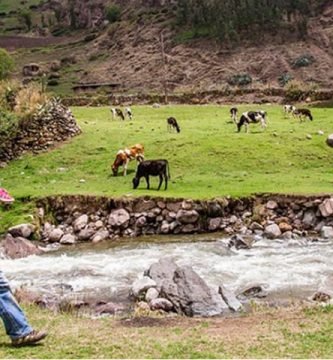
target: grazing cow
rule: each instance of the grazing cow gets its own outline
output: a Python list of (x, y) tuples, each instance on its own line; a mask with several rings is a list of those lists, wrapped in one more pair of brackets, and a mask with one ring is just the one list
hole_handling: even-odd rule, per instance
[(180, 128), (178, 124), (176, 119), (174, 117), (170, 117), (168, 118), (167, 119), (167, 128), (169, 132), (173, 130), (171, 129), (175, 129), (178, 133), (180, 132)]
[(123, 165), (123, 175), (126, 176), (128, 163), (132, 160), (136, 159), (139, 163), (140, 162), (144, 160), (144, 146), (140, 144), (136, 144), (129, 149), (127, 148), (123, 150), (120, 150), (117, 152), (115, 160), (112, 166), (113, 175), (117, 177), (119, 167)]
[(116, 117), (118, 117), (123, 120), (125, 120), (125, 117), (121, 109), (117, 108), (112, 108), (110, 109), (112, 113), (112, 117), (113, 121)]
[(248, 127), (250, 123), (258, 123), (260, 122), (262, 128), (264, 129), (267, 127), (266, 118), (267, 114), (266, 111), (261, 110), (257, 111), (253, 111), (245, 112), (241, 115), (239, 122), (237, 124), (237, 129), (239, 133), (243, 124), (246, 128), (246, 133), (248, 133)]
[(125, 110), (125, 116), (127, 116), (131, 121), (133, 116), (132, 113), (132, 112), (130, 107), (126, 107)]
[(157, 190), (159, 190), (161, 186), (164, 178), (165, 184), (165, 190), (167, 189), (168, 179), (170, 179), (170, 174), (168, 160), (148, 160), (140, 162), (138, 165), (136, 174), (132, 181), (133, 183), (133, 188), (136, 189), (140, 182), (141, 177), (145, 177), (147, 185), (147, 189), (150, 189), (149, 176), (159, 176), (159, 185)]
[(313, 117), (310, 110), (308, 109), (296, 109), (293, 111), (293, 115), (299, 118), (300, 122), (302, 122), (307, 116), (312, 122), (313, 118)]
[(292, 105), (284, 105), (283, 107), (284, 113), (285, 115), (292, 114), (293, 114), (293, 113), (296, 109), (296, 107)]
[(230, 109), (230, 112), (231, 118), (236, 125), (237, 123), (237, 117), (238, 109), (235, 107), (234, 107)]

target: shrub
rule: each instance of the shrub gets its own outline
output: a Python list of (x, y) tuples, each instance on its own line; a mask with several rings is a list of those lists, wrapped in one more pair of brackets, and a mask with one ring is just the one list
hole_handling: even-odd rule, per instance
[(55, 86), (59, 85), (59, 81), (57, 79), (53, 78), (53, 79), (48, 80), (48, 86)]
[(293, 79), (292, 75), (288, 73), (285, 73), (283, 74), (278, 77), (278, 81), (281, 86), (283, 87)]
[(32, 27), (32, 12), (26, 9), (20, 11), (18, 15), (18, 19), (24, 23), (28, 31), (30, 31)]
[(294, 68), (305, 67), (310, 65), (315, 62), (315, 58), (311, 55), (307, 54), (301, 56), (295, 60), (293, 66)]
[(236, 86), (244, 86), (248, 85), (252, 83), (252, 79), (250, 75), (248, 74), (237, 74), (232, 76), (227, 80), (227, 81), (229, 85)]
[(0, 80), (7, 78), (10, 73), (14, 68), (14, 62), (12, 58), (9, 54), (5, 49), (0, 48)]
[(110, 6), (106, 8), (106, 19), (111, 23), (113, 23), (120, 20), (121, 11), (119, 7), (120, 6), (114, 5), (110, 5)]
[(18, 128), (18, 118), (12, 113), (0, 109), (0, 144), (4, 142), (7, 139), (13, 136), (17, 130)]
[(286, 100), (291, 101), (298, 101), (305, 100), (307, 97), (312, 96), (317, 89), (317, 85), (313, 83), (307, 84), (294, 80), (292, 80), (287, 84), (286, 89), (285, 96)]

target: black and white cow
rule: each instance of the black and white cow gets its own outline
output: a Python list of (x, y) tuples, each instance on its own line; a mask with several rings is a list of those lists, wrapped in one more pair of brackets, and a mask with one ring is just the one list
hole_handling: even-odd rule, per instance
[(236, 107), (232, 107), (230, 110), (230, 115), (232, 120), (236, 125), (237, 123), (237, 117), (238, 109)]
[(127, 116), (131, 121), (133, 116), (132, 111), (130, 107), (126, 107), (125, 110), (125, 116)]
[(289, 105), (287, 104), (283, 106), (283, 110), (285, 115), (289, 115), (294, 113), (293, 112), (297, 109), (296, 108), (294, 105)]
[(167, 128), (169, 132), (173, 129), (175, 129), (178, 133), (180, 132), (180, 128), (177, 121), (174, 117), (170, 117), (168, 118), (167, 119)]
[(159, 190), (161, 186), (164, 178), (165, 184), (165, 190), (167, 189), (168, 181), (170, 178), (169, 166), (168, 161), (163, 159), (157, 160), (149, 160), (143, 161), (139, 163), (137, 169), (136, 174), (132, 181), (133, 183), (133, 187), (135, 190), (138, 186), (142, 177), (145, 177), (147, 185), (147, 189), (150, 189), (149, 176), (159, 176), (159, 185), (157, 190)]
[(260, 123), (262, 128), (265, 129), (267, 126), (266, 119), (267, 115), (266, 111), (260, 110), (258, 111), (252, 111), (244, 112), (241, 116), (239, 121), (237, 124), (237, 129), (239, 133), (240, 131), (242, 126), (244, 125), (246, 129), (246, 133), (248, 133), (248, 127), (250, 123)]
[(125, 120), (125, 117), (121, 109), (119, 108), (112, 108), (110, 109), (112, 114), (112, 118), (114, 121), (116, 117), (118, 117), (122, 120)]

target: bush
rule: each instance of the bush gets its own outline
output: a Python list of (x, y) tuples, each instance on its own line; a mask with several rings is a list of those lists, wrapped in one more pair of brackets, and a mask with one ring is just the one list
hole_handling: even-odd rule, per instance
[(285, 73), (283, 74), (278, 77), (278, 81), (281, 86), (283, 87), (293, 79), (292, 75), (288, 73)]
[(59, 85), (59, 81), (56, 79), (55, 78), (48, 80), (48, 81), (47, 85), (50, 86), (55, 86)]
[(6, 140), (6, 139), (11, 137), (14, 135), (18, 128), (18, 118), (12, 113), (2, 110), (0, 110), (0, 144)]
[(248, 85), (252, 83), (252, 79), (250, 75), (248, 74), (238, 74), (230, 77), (227, 81), (229, 85), (236, 86), (244, 86)]
[(306, 67), (310, 65), (315, 62), (315, 58), (311, 55), (307, 54), (308, 55), (303, 55), (298, 58), (294, 61), (293, 67), (296, 68), (302, 67)]
[(28, 31), (30, 31), (32, 27), (32, 12), (26, 9), (25, 9), (21, 11), (20, 11), (18, 15), (18, 20), (23, 22), (25, 25)]
[(106, 8), (106, 19), (111, 23), (113, 23), (120, 20), (121, 11), (118, 5), (112, 5)]
[(5, 49), (0, 48), (0, 80), (7, 78), (10, 73), (14, 68), (14, 62), (12, 58), (9, 54)]

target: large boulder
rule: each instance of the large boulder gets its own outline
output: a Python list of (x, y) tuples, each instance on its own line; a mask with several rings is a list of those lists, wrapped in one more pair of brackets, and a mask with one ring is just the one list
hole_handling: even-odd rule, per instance
[(135, 298), (139, 298), (141, 294), (145, 293), (148, 289), (156, 287), (156, 283), (154, 280), (147, 276), (143, 276), (145, 277), (136, 280), (132, 285), (131, 292)]
[(173, 305), (177, 313), (189, 316), (213, 316), (221, 314), (226, 310), (227, 306), (222, 299), (222, 298), (216, 291), (212, 290), (198, 274), (189, 266), (182, 267), (177, 267), (175, 271), (172, 279), (164, 280), (162, 286), (160, 295), (164, 298), (168, 299)]
[(221, 295), (223, 299), (230, 309), (235, 312), (239, 311), (243, 309), (243, 306), (238, 299), (237, 299), (235, 294), (224, 286), (222, 285), (221, 284), (218, 291)]
[(22, 237), (14, 237), (10, 234), (7, 234), (6, 238), (2, 241), (2, 246), (5, 256), (10, 257), (8, 258), (14, 259), (26, 257), (32, 255), (38, 255), (42, 253), (42, 251), (35, 245), (30, 241)]

